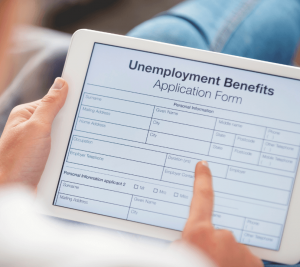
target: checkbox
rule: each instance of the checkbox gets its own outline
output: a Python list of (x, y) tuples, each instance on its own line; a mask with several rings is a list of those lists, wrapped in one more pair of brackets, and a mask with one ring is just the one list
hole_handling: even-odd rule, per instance
[(176, 191), (174, 194), (174, 197), (178, 197), (178, 193)]
[(136, 184), (134, 185), (134, 189), (138, 189), (139, 186)]
[(153, 192), (156, 193), (158, 192), (158, 189), (156, 188), (154, 188)]

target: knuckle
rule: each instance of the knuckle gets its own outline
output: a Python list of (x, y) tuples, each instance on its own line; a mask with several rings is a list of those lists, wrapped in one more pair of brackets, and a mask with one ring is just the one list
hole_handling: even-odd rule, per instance
[(19, 106), (15, 106), (11, 111), (10, 115), (13, 116), (20, 114), (19, 113), (22, 109), (23, 105), (17, 105)]
[(57, 99), (58, 98), (54, 95), (52, 94), (48, 94), (42, 98), (41, 102), (44, 103), (52, 104), (56, 103)]

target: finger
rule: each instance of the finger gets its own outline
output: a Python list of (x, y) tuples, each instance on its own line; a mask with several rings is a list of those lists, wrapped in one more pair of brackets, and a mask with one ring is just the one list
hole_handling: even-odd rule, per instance
[(189, 218), (190, 220), (211, 222), (212, 215), (213, 209), (213, 200), (214, 196), (212, 184), (212, 178), (210, 170), (206, 161), (202, 161), (197, 163), (195, 171), (195, 178), (194, 185), (193, 196), (190, 208), (190, 214)]
[(60, 78), (56, 78), (54, 83), (45, 97), (42, 98), (32, 117), (33, 120), (38, 120), (43, 123), (51, 125), (55, 117), (64, 104), (67, 96), (68, 90), (68, 85), (66, 81), (64, 79)]

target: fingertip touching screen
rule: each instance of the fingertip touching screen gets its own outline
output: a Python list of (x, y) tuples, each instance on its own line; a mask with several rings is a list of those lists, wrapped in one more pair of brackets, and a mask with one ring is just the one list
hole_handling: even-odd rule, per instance
[(182, 231), (188, 216), (193, 186), (195, 164), (201, 160), (207, 160), (212, 171), (215, 196), (213, 219), (214, 227), (231, 230), (237, 241), (249, 245), (275, 250), (279, 250), (299, 161), (300, 129), (299, 80), (282, 77), (153, 53), (103, 44), (95, 43), (92, 53), (54, 200), (53, 205), (170, 229)]

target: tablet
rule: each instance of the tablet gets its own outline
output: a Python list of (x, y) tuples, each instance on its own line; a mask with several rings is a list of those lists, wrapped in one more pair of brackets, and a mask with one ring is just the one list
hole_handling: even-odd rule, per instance
[(297, 175), (299, 160), (300, 132), (300, 70), (296, 68), (172, 45), (80, 29), (73, 36), (62, 76), (69, 84), (69, 92), (66, 103), (53, 123), (51, 152), (38, 189), (38, 200), (45, 214), (172, 241), (180, 237), (188, 215), (192, 194), (195, 164), (202, 159), (208, 161), (212, 172), (215, 200), (213, 219), (214, 227), (231, 230), (237, 241), (246, 245), (257, 255), (263, 259), (286, 263), (297, 263), (300, 259), (300, 213), (297, 206), (300, 201), (300, 184)]

